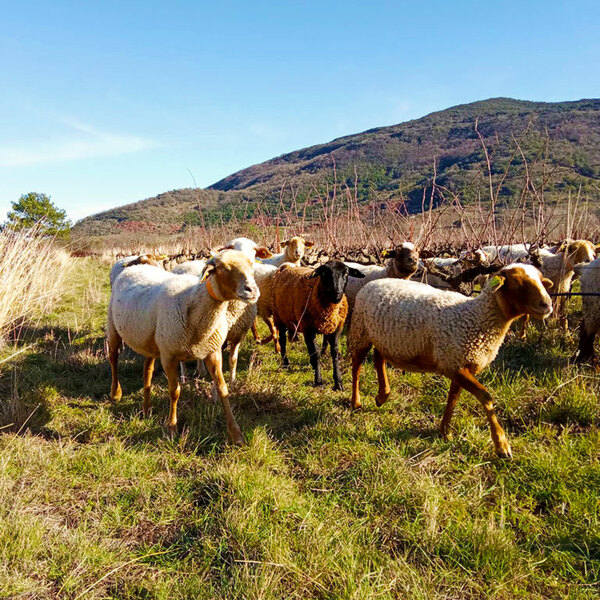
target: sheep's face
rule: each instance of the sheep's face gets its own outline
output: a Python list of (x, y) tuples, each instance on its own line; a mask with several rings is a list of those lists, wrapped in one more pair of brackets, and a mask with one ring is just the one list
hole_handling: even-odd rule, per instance
[(387, 250), (382, 253), (383, 258), (391, 258), (394, 271), (400, 276), (412, 275), (418, 269), (419, 263), (419, 253), (411, 242), (405, 242), (393, 250)]
[(222, 246), (213, 251), (214, 254), (227, 250), (233, 250), (244, 253), (249, 258), (251, 262), (255, 261), (257, 257), (263, 259), (273, 257), (272, 253), (265, 247), (259, 247), (252, 239), (242, 237), (240, 238), (236, 238), (230, 241), (224, 246)]
[(360, 278), (366, 277), (361, 271), (352, 267), (349, 267), (342, 262), (335, 260), (331, 260), (317, 268), (310, 276), (311, 278), (320, 277), (320, 293), (323, 300), (330, 303), (336, 304), (342, 301), (349, 276)]
[(246, 302), (253, 303), (258, 300), (260, 293), (253, 274), (253, 264), (245, 253), (233, 250), (225, 250), (217, 256), (213, 258), (214, 264), (212, 272), (216, 279), (219, 291), (224, 300), (241, 300)]
[(308, 241), (300, 236), (296, 236), (281, 243), (281, 246), (285, 249), (284, 251), (287, 258), (292, 262), (297, 262), (302, 259), (305, 254), (305, 249), (313, 246), (315, 242)]
[(572, 265), (591, 262), (595, 257), (596, 250), (594, 244), (586, 240), (576, 240), (569, 243), (566, 248), (567, 263)]
[(552, 281), (543, 277), (540, 271), (534, 266), (517, 263), (513, 263), (501, 269), (499, 273), (491, 278), (489, 285), (505, 315), (512, 319), (526, 314), (538, 319), (544, 319), (552, 313), (552, 302), (547, 290), (553, 286)]

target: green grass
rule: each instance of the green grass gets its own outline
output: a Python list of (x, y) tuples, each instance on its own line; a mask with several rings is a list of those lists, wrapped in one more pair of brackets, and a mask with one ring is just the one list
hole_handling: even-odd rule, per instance
[[(0, 391), (0, 598), (230, 599), (445, 598), (597, 598), (600, 590), (600, 380), (594, 371), (566, 365), (576, 340), (550, 327), (531, 327), (527, 343), (510, 336), (495, 364), (482, 377), (497, 399), (498, 414), (510, 437), (515, 458), (511, 461), (496, 460), (484, 416), (475, 399), (464, 393), (455, 412), (453, 441), (442, 441), (437, 432), (449, 383), (441, 377), (390, 371), (393, 392), (390, 402), (378, 410), (373, 401), (377, 381), (370, 363), (363, 372), (364, 410), (353, 414), (348, 407), (349, 392), (332, 392), (330, 360), (325, 360), (326, 387), (315, 389), (303, 344), (291, 344), (291, 371), (283, 372), (271, 346), (256, 347), (248, 338), (241, 356), (240, 380), (232, 389), (232, 406), (249, 443), (241, 450), (227, 444), (222, 408), (210, 402), (208, 381), (185, 384), (179, 409), (180, 437), (168, 440), (162, 425), (168, 410), (166, 379), (157, 369), (151, 419), (140, 414), (142, 360), (129, 351), (122, 354), (123, 401), (115, 405), (108, 400), (110, 373), (103, 352), (103, 331), (108, 293), (108, 268), (80, 258), (62, 305), (35, 330), (26, 332), (20, 344), (32, 346), (1, 368)], [(349, 389), (348, 363), (344, 362), (344, 382)]]

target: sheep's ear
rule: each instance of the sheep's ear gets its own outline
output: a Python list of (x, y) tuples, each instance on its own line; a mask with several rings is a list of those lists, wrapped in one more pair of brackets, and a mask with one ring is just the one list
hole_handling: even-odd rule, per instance
[(600, 244), (595, 244), (594, 246), (596, 251), (599, 251), (600, 249)]
[(554, 286), (553, 281), (547, 278), (542, 278), (542, 283), (547, 290), (552, 288)]
[(280, 246), (283, 247), (287, 246), (289, 244), (290, 240), (286, 240), (281, 242), (280, 241)]
[(216, 266), (216, 262), (213, 256), (212, 258), (208, 260), (201, 275), (200, 279), (200, 283), (201, 283), (205, 282), (207, 278), (211, 275), (214, 270)]
[(359, 270), (355, 268), (349, 267), (348, 270), (349, 275), (356, 278), (364, 278), (365, 276), (366, 275)]
[(435, 256), (436, 255), (432, 252), (428, 250), (420, 250), (419, 253), (419, 257), (422, 258), (426, 259), (427, 258), (434, 258)]
[(263, 259), (270, 258), (274, 255), (265, 247), (260, 247), (256, 249), (256, 255), (257, 257)]
[(309, 279), (310, 277), (311, 279), (319, 276), (322, 274), (322, 266), (317, 267), (319, 268), (314, 269), (313, 273), (309, 275)]
[(562, 252), (567, 248), (567, 243), (566, 241), (562, 241), (557, 249), (557, 253)]
[(382, 258), (393, 258), (395, 254), (395, 250), (389, 250), (385, 249), (387, 250), (383, 250), (381, 254)]
[(212, 257), (216, 256), (216, 255), (225, 250), (232, 250), (235, 248), (231, 245), (223, 245), (225, 246), (220, 246), (215, 248), (210, 251)]
[[(304, 245), (309, 248), (314, 246), (314, 242), (310, 241), (305, 241)], [(597, 246), (600, 248), (600, 245)]]
[(490, 289), (495, 293), (496, 292), (501, 288), (505, 281), (505, 277), (501, 275), (494, 275), (490, 281), (489, 284)]

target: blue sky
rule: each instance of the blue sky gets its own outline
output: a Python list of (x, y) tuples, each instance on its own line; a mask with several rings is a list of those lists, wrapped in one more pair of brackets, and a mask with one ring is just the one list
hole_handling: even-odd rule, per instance
[(547, 101), (600, 97), (600, 5), (595, 1), (437, 1), (403, 2), (254, 1), (86, 2), (3, 2), (0, 42), (0, 217), (21, 194), (33, 191), (44, 192), (73, 219), (195, 183), (204, 187), (235, 171), (286, 152), (378, 126), (395, 124), (453, 105), (498, 96)]

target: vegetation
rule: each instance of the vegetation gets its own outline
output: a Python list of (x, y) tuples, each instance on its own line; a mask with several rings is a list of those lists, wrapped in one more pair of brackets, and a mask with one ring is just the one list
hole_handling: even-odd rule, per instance
[(60, 238), (68, 238), (72, 226), (66, 215), (66, 211), (58, 208), (54, 205), (47, 194), (31, 192), (20, 197), (18, 201), (12, 203), (12, 210), (8, 214), (4, 226), (14, 231), (29, 230), (35, 227), (36, 235), (45, 235)]
[[(472, 207), (481, 200), (489, 203), (493, 194), (497, 208), (515, 206), (523, 201), (523, 191), (529, 196), (545, 190), (544, 203), (551, 204), (572, 194), (595, 204), (598, 198), (600, 171), (600, 130), (598, 123), (600, 100), (553, 103), (528, 102), (501, 98), (453, 107), (406, 123), (374, 129), (287, 154), (232, 174), (205, 190), (175, 190), (141, 202), (111, 210), (82, 220), (74, 227), (79, 236), (117, 235), (129, 229), (151, 233), (172, 234), (192, 225), (218, 226), (231, 220), (277, 223), (281, 210), (293, 210), (297, 219), (306, 218), (308, 223), (320, 222), (323, 217), (323, 201), (332, 199), (338, 193), (337, 202), (344, 204), (346, 190), (350, 189), (359, 206), (416, 213), (450, 199)], [(491, 195), (489, 175), (493, 183)]]
[[(239, 382), (232, 389), (233, 410), (249, 442), (242, 450), (228, 446), (221, 407), (210, 402), (210, 383), (187, 381), (179, 404), (181, 436), (169, 441), (162, 427), (168, 408), (166, 381), (159, 369), (155, 376), (154, 415), (146, 420), (140, 416), (142, 359), (129, 351), (123, 352), (122, 379), (125, 395), (119, 405), (108, 401), (109, 369), (103, 353), (103, 332), (109, 290), (108, 268), (88, 258), (76, 259), (60, 305), (41, 322), (22, 333), (22, 353), (2, 365), (0, 404), (0, 598), (231, 599), (492, 598), (496, 599), (597, 598), (600, 585), (600, 379), (595, 372), (566, 364), (576, 345), (575, 338), (544, 325), (531, 327), (526, 343), (511, 334), (499, 357), (482, 378), (496, 396), (499, 415), (509, 434), (516, 458), (510, 462), (495, 459), (485, 418), (476, 401), (465, 392), (456, 409), (454, 440), (444, 442), (437, 433), (448, 383), (439, 376), (391, 372), (392, 399), (379, 410), (372, 400), (377, 385), (372, 365), (366, 364), (364, 375), (365, 409), (355, 414), (348, 409), (349, 393), (312, 388), (312, 373), (302, 343), (290, 345), (290, 372), (283, 372), (271, 346), (256, 346), (248, 339), (241, 352)], [(351, 375), (345, 362), (343, 379), (348, 390)], [(579, 306), (574, 302), (572, 320), (577, 321)]]
[(0, 234), (0, 280), (2, 284), (0, 288), (0, 348), (4, 345), (9, 334), (18, 337), (19, 331), (25, 324), (37, 319), (50, 310), (62, 293), (63, 284), (70, 271), (70, 260), (68, 255), (62, 248), (57, 248), (52, 239), (45, 235), (46, 230), (43, 225), (36, 225), (28, 229), (17, 232), (5, 228)]

